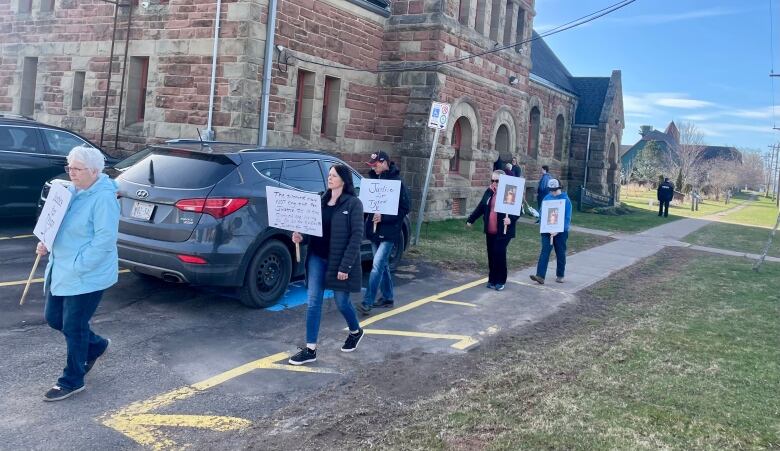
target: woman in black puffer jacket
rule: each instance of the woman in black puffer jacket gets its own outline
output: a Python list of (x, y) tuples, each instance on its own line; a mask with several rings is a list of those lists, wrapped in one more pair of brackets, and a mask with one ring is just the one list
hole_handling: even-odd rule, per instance
[[(306, 276), (308, 300), (306, 326), (306, 346), (289, 359), (289, 364), (298, 365), (316, 361), (316, 347), (321, 317), (324, 289), (333, 290), (336, 304), (347, 322), (350, 332), (341, 351), (350, 352), (355, 350), (363, 336), (363, 331), (359, 325), (356, 312), (350, 301), (350, 292), (361, 292), (362, 274), (360, 248), (363, 237), (363, 210), (361, 201), (356, 196), (350, 169), (344, 165), (334, 165), (330, 170), (328, 176), (328, 189), (322, 198), (322, 237), (311, 237), (308, 246), (306, 262)], [(300, 233), (294, 232), (292, 236), (293, 242), (299, 243), (304, 239)]]

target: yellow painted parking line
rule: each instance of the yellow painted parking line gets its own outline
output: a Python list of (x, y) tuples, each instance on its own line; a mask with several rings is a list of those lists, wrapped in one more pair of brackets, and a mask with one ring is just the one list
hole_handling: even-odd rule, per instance
[(477, 307), (477, 305), (476, 304), (458, 301), (454, 301), (439, 299), (440, 300), (435, 300), (431, 302), (437, 303), (441, 303), (446, 304), (463, 306), (468, 307)]
[(468, 289), (484, 284), (489, 279), (483, 278), (445, 291), (410, 303), (393, 309), (388, 311), (361, 321), (361, 326), (366, 326), (387, 318), (394, 316), (432, 302), (437, 301), (448, 296), (459, 293)]
[(165, 427), (183, 427), (207, 429), (217, 431), (228, 431), (242, 429), (251, 425), (251, 421), (241, 418), (218, 416), (155, 414), (151, 412), (188, 398), (235, 378), (258, 369), (267, 369), (314, 373), (337, 373), (337, 371), (326, 368), (294, 366), (278, 363), (288, 359), (291, 354), (287, 352), (281, 352), (237, 367), (197, 383), (162, 394), (147, 400), (134, 403), (109, 416), (102, 418), (102, 424), (123, 434), (141, 445), (157, 450), (176, 448), (182, 448), (182, 446), (165, 437), (158, 428)]
[(34, 235), (18, 235), (16, 236), (4, 237), (0, 237), (0, 241), (7, 240), (17, 239), (30, 238), (36, 236)]
[(571, 293), (553, 287), (553, 285), (547, 284), (539, 284), (535, 282), (527, 282), (515, 280), (509, 280), (506, 282), (511, 282), (511, 283), (539, 289), (543, 289), (547, 291), (551, 291), (571, 296)]
[[(4, 282), (0, 282), (0, 287), (13, 286), (22, 285), (26, 284), (27, 280), (26, 279), (24, 280), (12, 281)], [(42, 278), (31, 279), (31, 283), (43, 283), (44, 279)], [(119, 274), (130, 272), (130, 271), (126, 269), (119, 270)]]
[(380, 335), (386, 335), (410, 337), (423, 338), (456, 340), (457, 342), (451, 346), (452, 348), (463, 350), (477, 343), (478, 341), (469, 336), (464, 335), (446, 334), (430, 333), (409, 331), (374, 329), (364, 329), (365, 334)]

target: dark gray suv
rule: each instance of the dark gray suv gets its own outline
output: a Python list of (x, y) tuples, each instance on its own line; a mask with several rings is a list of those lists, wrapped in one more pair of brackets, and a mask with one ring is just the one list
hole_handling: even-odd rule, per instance
[[(325, 192), (328, 171), (333, 164), (345, 162), (324, 152), (284, 149), (258, 149), (239, 144), (190, 142), (184, 141), (148, 147), (132, 157), (132, 165), (121, 162), (117, 178), (121, 211), (118, 242), (120, 265), (140, 275), (151, 276), (172, 282), (214, 286), (238, 287), (241, 301), (248, 306), (257, 308), (272, 305), (283, 295), (290, 280), (303, 274), (303, 263), (294, 263), (290, 232), (269, 227), (267, 221), (265, 187), (269, 185), (318, 193)], [(392, 262), (396, 265), (408, 243), (410, 228), (408, 218), (403, 227), (403, 236), (396, 245)], [(363, 246), (364, 259), (371, 259), (370, 244)], [(360, 186), (361, 175), (352, 170), (356, 188)]]

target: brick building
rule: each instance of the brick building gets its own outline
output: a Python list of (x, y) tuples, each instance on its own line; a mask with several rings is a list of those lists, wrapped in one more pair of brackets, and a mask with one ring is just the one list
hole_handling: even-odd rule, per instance
[[(541, 38), (514, 46), (533, 37), (534, 0), (279, 0), (276, 18), (274, 59), (269, 106), (268, 145), (328, 149), (363, 170), (366, 155), (377, 148), (387, 150), (402, 167), (405, 179), (419, 199), (434, 134), (425, 124), (432, 99), (453, 104), (451, 120), (440, 138), (427, 211), (432, 218), (461, 216), (473, 207), (483, 191), (494, 161), (518, 156), (530, 186), (538, 179), (540, 166), (547, 163), (573, 195), (586, 178), (588, 188), (608, 195), (619, 178), (618, 152), (623, 128), (622, 91), (619, 70), (600, 78), (574, 78)], [(149, 0), (117, 5), (103, 0), (0, 0), (0, 110), (30, 115), (44, 122), (68, 127), (102, 143), (109, 152), (130, 153), (145, 143), (175, 138), (195, 138), (209, 128), (217, 140), (257, 143), (269, 0)], [(212, 91), (212, 56), (217, 8), (219, 29)], [(489, 49), (501, 50), (475, 57)]]

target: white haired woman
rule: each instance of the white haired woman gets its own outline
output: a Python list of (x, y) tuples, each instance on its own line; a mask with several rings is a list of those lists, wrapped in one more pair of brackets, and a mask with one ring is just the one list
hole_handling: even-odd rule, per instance
[(116, 283), (118, 276), (117, 238), (120, 209), (116, 196), (117, 184), (103, 173), (104, 157), (100, 151), (91, 147), (81, 146), (72, 149), (67, 158), (68, 164), (65, 169), (74, 185), (68, 188), (74, 194), (51, 250), (38, 243), (36, 252), (42, 256), (49, 254), (49, 260), (46, 268), (44, 290), (46, 296), (45, 317), (49, 326), (63, 333), (67, 346), (67, 362), (62, 375), (57, 382), (44, 396), (44, 401), (59, 401), (85, 389), (84, 376), (92, 367), (98, 358), (106, 352), (111, 341), (94, 334), (90, 328), (89, 321), (99, 305), (104, 290)]

